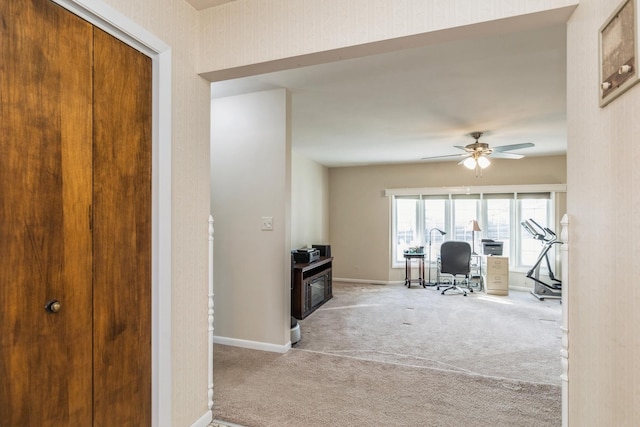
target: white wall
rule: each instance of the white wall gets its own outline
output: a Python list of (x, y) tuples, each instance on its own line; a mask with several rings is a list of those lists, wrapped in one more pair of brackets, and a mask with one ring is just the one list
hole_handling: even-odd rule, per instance
[[(289, 342), (290, 284), (290, 219), (291, 177), (289, 123), (290, 96), (285, 89), (278, 89), (211, 100), (211, 209), (214, 219), (214, 271), (215, 335), (218, 342), (283, 351)], [(262, 217), (273, 217), (273, 231), (262, 231)]]
[(329, 169), (293, 151), (292, 156), (292, 180), (291, 249), (309, 247), (315, 244), (329, 244), (329, 216), (328, 207), (329, 199), (328, 170)]
[[(208, 41), (200, 45), (200, 72), (212, 81), (344, 59), (432, 43), (436, 43), (474, 36), (479, 29), (485, 35), (525, 29), (542, 23), (565, 22), (578, 0), (521, 0), (515, 1), (493, 0), (402, 0), (303, 0), (260, 1), (256, 0), (237, 0), (221, 6), (202, 11), (201, 40)], [(453, 28), (457, 31), (443, 31)]]
[(640, 288), (636, 279), (640, 273), (640, 195), (638, 191), (640, 155), (640, 85), (636, 85), (604, 108), (599, 108), (599, 28), (622, 1), (616, 0), (582, 0), (568, 24), (567, 60), (568, 84), (568, 210), (570, 227), (569, 276), (569, 421), (572, 426), (637, 426), (640, 419)]

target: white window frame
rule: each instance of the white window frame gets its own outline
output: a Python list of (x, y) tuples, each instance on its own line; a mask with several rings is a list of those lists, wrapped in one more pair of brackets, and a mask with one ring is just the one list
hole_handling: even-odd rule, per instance
[[(386, 189), (384, 195), (390, 198), (391, 220), (391, 230), (390, 243), (392, 247), (391, 254), (391, 268), (404, 268), (404, 262), (398, 260), (397, 248), (396, 207), (395, 201), (397, 196), (414, 196), (421, 200), (426, 196), (445, 195), (450, 203), (445, 204), (446, 216), (445, 230), (450, 237), (454, 231), (452, 204), (456, 194), (473, 195), (479, 194), (479, 210), (477, 214), (479, 222), (484, 223), (487, 208), (484, 194), (494, 194), (498, 193), (514, 195), (510, 208), (511, 217), (510, 238), (511, 243), (509, 250), (510, 270), (521, 272), (526, 272), (532, 267), (520, 265), (520, 257), (518, 256), (521, 246), (519, 235), (520, 231), (520, 221), (528, 218), (521, 218), (518, 194), (543, 193), (550, 193), (547, 216), (550, 224), (555, 224), (555, 215), (556, 193), (566, 192), (566, 184), (543, 184), (539, 185), (515, 185), (493, 186), (459, 187), (434, 187)], [(424, 243), (428, 243), (428, 236), (424, 235), (426, 231), (422, 230)], [(419, 226), (424, 228), (423, 223)]]

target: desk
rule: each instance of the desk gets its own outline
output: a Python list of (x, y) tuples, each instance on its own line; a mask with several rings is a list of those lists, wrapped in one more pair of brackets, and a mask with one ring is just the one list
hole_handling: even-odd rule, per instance
[[(412, 282), (416, 282), (426, 288), (425, 275), (425, 265), (424, 267), (425, 253), (404, 253), (405, 263), (405, 282), (404, 284), (410, 288)], [(413, 258), (418, 260), (418, 279), (411, 279), (412, 262)]]

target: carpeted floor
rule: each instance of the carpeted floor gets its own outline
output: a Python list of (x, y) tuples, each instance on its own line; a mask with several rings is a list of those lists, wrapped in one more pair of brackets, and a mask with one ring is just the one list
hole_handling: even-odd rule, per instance
[(453, 294), (443, 296), (433, 288), (413, 287), (409, 289), (401, 285), (361, 285), (334, 283), (334, 298), (301, 322), (302, 340), (284, 355), (218, 345), (214, 345), (214, 418), (245, 426), (359, 426), (382, 425), (405, 426), (559, 426), (561, 422), (560, 383), (560, 332), (561, 306), (558, 300), (539, 301), (526, 292), (511, 292), (506, 298), (475, 293), (465, 297)]

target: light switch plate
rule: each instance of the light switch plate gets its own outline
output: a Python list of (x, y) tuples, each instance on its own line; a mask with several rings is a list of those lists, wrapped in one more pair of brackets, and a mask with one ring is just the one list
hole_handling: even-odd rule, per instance
[(261, 230), (264, 231), (272, 231), (273, 229), (273, 217), (268, 216), (270, 217), (261, 217)]

